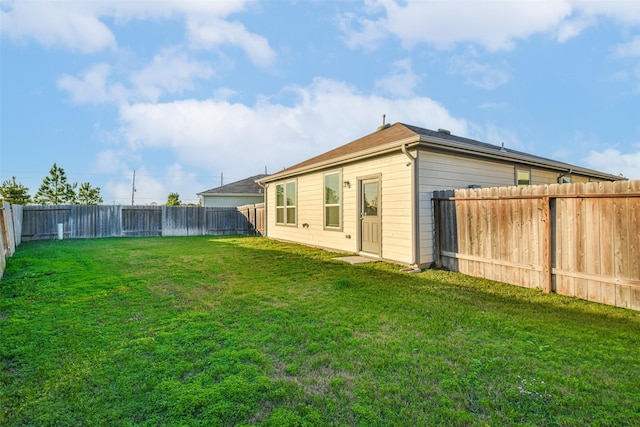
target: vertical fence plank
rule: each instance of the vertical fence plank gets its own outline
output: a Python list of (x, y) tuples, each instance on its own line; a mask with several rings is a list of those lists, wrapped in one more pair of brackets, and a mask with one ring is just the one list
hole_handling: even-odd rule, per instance
[(135, 236), (182, 236), (240, 234), (255, 235), (264, 233), (264, 205), (242, 207), (241, 212), (235, 208), (210, 208), (190, 206), (171, 207), (153, 206), (87, 206), (73, 205), (71, 206), (28, 206), (21, 209), (21, 237), (27, 240), (37, 240), (57, 238), (57, 223), (64, 223), (65, 237), (80, 238)]
[[(601, 214), (600, 216), (601, 199), (591, 198), (586, 197), (584, 201), (585, 209), (585, 214), (584, 218), (585, 226), (585, 270), (588, 276), (597, 276), (601, 274), (600, 266), (600, 258), (601, 254), (600, 245), (601, 240), (609, 237), (600, 235), (600, 228)], [(587, 299), (596, 302), (602, 302), (601, 289), (601, 282), (597, 280), (587, 280)], [(585, 187), (585, 195), (597, 194), (597, 183), (588, 183)]]
[[(546, 292), (552, 292), (602, 303), (640, 310), (640, 198), (640, 181), (603, 183), (552, 184), (547, 186), (507, 187), (477, 190), (456, 190), (453, 201), (439, 199), (434, 206), (434, 212), (439, 216), (436, 220), (440, 254), (448, 254), (453, 241), (459, 242), (453, 255), (441, 258), (447, 268), (447, 260), (458, 259), (457, 271), (527, 287), (538, 287)], [(452, 228), (458, 239), (443, 236), (453, 215), (458, 215)], [(444, 207), (451, 202), (455, 203), (455, 209), (451, 213)], [(443, 196), (434, 192), (434, 198)]]

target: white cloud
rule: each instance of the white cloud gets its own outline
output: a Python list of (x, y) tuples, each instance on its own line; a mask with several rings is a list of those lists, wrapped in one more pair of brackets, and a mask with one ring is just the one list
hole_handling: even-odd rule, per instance
[(191, 44), (196, 47), (209, 49), (224, 45), (238, 46), (246, 53), (254, 64), (263, 67), (271, 66), (276, 56), (276, 55), (269, 45), (268, 41), (265, 37), (251, 33), (241, 24), (237, 22), (228, 22), (221, 19), (214, 18), (202, 19), (190, 18), (187, 24), (187, 28)]
[(581, 15), (575, 18), (571, 18), (564, 21), (558, 26), (557, 33), (557, 39), (560, 43), (564, 43), (568, 40), (581, 34), (583, 30), (594, 24), (595, 20), (594, 17)]
[(640, 9), (636, 1), (632, 0), (603, 1), (583, 0), (572, 0), (571, 4), (578, 12), (585, 16), (594, 17), (604, 17), (626, 25), (636, 25), (640, 23)]
[(380, 40), (389, 35), (399, 38), (405, 47), (409, 48), (416, 44), (424, 43), (443, 50), (462, 43), (472, 43), (483, 47), (488, 51), (510, 50), (517, 39), (526, 39), (535, 34), (554, 34), (560, 43), (578, 35), (601, 18), (609, 19), (628, 25), (640, 24), (640, 9), (634, 1), (601, 1), (579, 0), (531, 1), (502, 1), (468, 0), (452, 1), (430, 0), (372, 0), (359, 16), (352, 13), (340, 17), (339, 26), (344, 34), (346, 43), (350, 48), (375, 49)]
[(629, 179), (636, 180), (640, 180), (640, 142), (632, 147), (635, 151), (624, 153), (617, 149), (611, 148), (600, 151), (590, 149), (589, 154), (582, 160), (586, 165), (591, 168), (616, 175), (621, 174)]
[(69, 75), (64, 75), (57, 80), (58, 87), (69, 93), (73, 102), (95, 104), (109, 102), (120, 102), (124, 100), (129, 96), (129, 92), (120, 83), (110, 84), (109, 79), (111, 72), (111, 67), (107, 64), (101, 63), (93, 66), (81, 74), (81, 78)]
[(117, 103), (143, 101), (155, 102), (163, 96), (180, 94), (195, 87), (194, 83), (195, 79), (207, 79), (215, 74), (214, 70), (207, 64), (190, 58), (176, 49), (170, 48), (158, 53), (148, 65), (141, 69), (129, 72), (128, 79), (130, 83), (129, 88), (118, 82), (113, 82), (111, 65), (102, 63), (96, 64), (81, 73), (79, 77), (66, 74), (58, 78), (58, 87), (69, 93), (73, 102), (80, 103)]
[(79, 52), (88, 53), (115, 47), (116, 43), (115, 37), (107, 26), (99, 20), (98, 16), (91, 2), (83, 2), (21, 1), (5, 2), (0, 10), (1, 33), (13, 39), (22, 41), (32, 39), (43, 45), (51, 47), (60, 47)]
[(570, 4), (566, 1), (545, 2), (543, 8), (539, 2), (531, 1), (488, 2), (479, 0), (458, 1), (420, 0), (408, 0), (400, 4), (393, 0), (378, 0), (377, 4), (386, 10), (384, 16), (374, 20), (360, 19), (359, 24), (365, 23), (363, 31), (346, 28), (348, 44), (353, 47), (373, 44), (385, 32), (397, 36), (407, 48), (419, 43), (424, 43), (432, 45), (439, 49), (448, 49), (461, 42), (473, 42), (483, 46), (489, 51), (508, 50), (512, 48), (514, 39), (525, 38), (536, 33), (549, 31), (558, 26), (571, 12)]
[(635, 36), (630, 42), (617, 45), (614, 49), (614, 56), (621, 58), (631, 58), (640, 57), (640, 36)]
[(117, 1), (3, 1), (0, 11), (1, 34), (20, 41), (32, 40), (46, 46), (52, 46), (84, 53), (92, 53), (117, 46), (116, 37), (105, 21), (112, 18), (116, 24), (123, 24), (133, 20), (184, 19), (190, 40), (202, 47), (211, 48), (223, 45), (240, 47), (256, 65), (265, 67), (271, 65), (276, 56), (265, 37), (249, 32), (242, 24), (223, 20), (227, 15), (244, 11), (249, 1), (241, 0), (231, 1)]
[(479, 88), (487, 90), (492, 90), (507, 83), (511, 80), (511, 75), (510, 68), (506, 62), (502, 62), (497, 64), (482, 63), (478, 61), (479, 55), (474, 48), (470, 48), (463, 54), (454, 56), (450, 62), (449, 70), (452, 74), (456, 74), (465, 77), (466, 83)]
[(198, 79), (207, 79), (215, 74), (213, 69), (205, 63), (188, 58), (186, 54), (179, 52), (176, 48), (166, 49), (154, 56), (152, 62), (143, 69), (132, 72), (130, 78), (133, 88), (133, 92), (142, 100), (156, 101), (162, 96), (168, 94), (178, 94), (194, 88), (193, 80)]
[(348, 13), (338, 17), (338, 26), (344, 35), (343, 39), (346, 45), (351, 49), (356, 49), (360, 48), (367, 52), (374, 51), (377, 47), (377, 43), (388, 35), (389, 33), (381, 22), (367, 19), (352, 13)]
[(420, 82), (420, 77), (415, 74), (412, 69), (412, 62), (410, 58), (406, 58), (406, 59), (394, 62), (393, 65), (393, 70), (391, 74), (381, 79), (377, 80), (375, 84), (376, 88), (387, 94), (400, 97), (409, 97), (414, 95), (414, 89)]
[[(271, 173), (346, 143), (376, 130), (382, 114), (386, 113), (389, 122), (400, 121), (430, 128), (446, 128), (459, 135), (467, 135), (467, 123), (463, 120), (455, 118), (441, 105), (426, 97), (395, 99), (359, 93), (355, 88), (344, 83), (326, 79), (316, 79), (309, 86), (287, 88), (296, 96), (296, 102), (291, 106), (271, 102), (265, 98), (251, 105), (218, 100), (186, 100), (163, 103), (142, 103), (120, 106), (121, 134), (126, 141), (128, 152), (138, 153), (143, 162), (154, 150), (169, 150), (185, 171), (194, 168), (239, 179), (259, 173), (267, 166)], [(212, 187), (211, 182), (195, 192)], [(175, 191), (164, 185), (162, 192)]]

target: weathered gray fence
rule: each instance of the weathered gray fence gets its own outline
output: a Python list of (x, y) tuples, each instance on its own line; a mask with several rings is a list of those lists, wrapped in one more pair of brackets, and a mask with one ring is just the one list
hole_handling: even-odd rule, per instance
[(616, 182), (468, 189), (433, 193), (436, 235), (436, 265), (477, 277), (481, 277), (616, 306), (640, 310), (640, 181), (620, 181)]
[(25, 206), (22, 211), (22, 227), (21, 236), (22, 240), (36, 240), (53, 239), (58, 237), (58, 224), (62, 224), (64, 238), (79, 238), (163, 236), (229, 235), (233, 234), (252, 235), (262, 235), (264, 231), (264, 206), (260, 204), (234, 208), (175, 206), (110, 206), (106, 205), (96, 206), (74, 205), (42, 206)]

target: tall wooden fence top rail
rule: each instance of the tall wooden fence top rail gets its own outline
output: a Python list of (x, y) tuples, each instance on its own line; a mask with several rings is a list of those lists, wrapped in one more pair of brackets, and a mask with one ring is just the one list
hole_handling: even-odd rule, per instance
[(562, 199), (580, 198), (584, 199), (597, 198), (633, 198), (640, 197), (640, 193), (613, 193), (611, 194), (555, 194), (533, 195), (494, 196), (484, 196), (480, 195), (476, 196), (455, 197), (447, 197), (435, 196), (431, 199), (438, 200), (462, 201), (473, 200), (517, 200), (553, 198), (553, 199), (564, 198)]
[(471, 188), (434, 191), (432, 199), (438, 201), (504, 200), (551, 199), (597, 199), (640, 198), (640, 180), (627, 181), (621, 180), (613, 182), (600, 182), (534, 185), (526, 186), (494, 187)]

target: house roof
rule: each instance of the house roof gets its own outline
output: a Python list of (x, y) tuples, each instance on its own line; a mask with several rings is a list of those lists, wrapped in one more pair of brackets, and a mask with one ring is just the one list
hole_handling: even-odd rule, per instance
[(570, 170), (575, 173), (608, 180), (622, 179), (621, 177), (549, 159), (464, 137), (453, 135), (448, 131), (441, 129), (437, 131), (400, 123), (395, 123), (363, 137), (263, 178), (260, 182), (268, 182), (311, 171), (341, 164), (359, 159), (399, 150), (402, 146), (411, 147), (417, 146), (475, 156), (494, 159), (566, 172)]
[(248, 178), (224, 185), (206, 190), (196, 194), (200, 196), (208, 196), (249, 195), (262, 195), (264, 190), (256, 181), (268, 176), (265, 174), (260, 174)]

